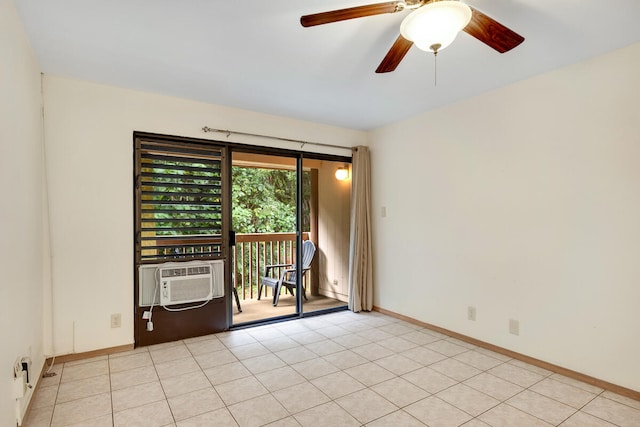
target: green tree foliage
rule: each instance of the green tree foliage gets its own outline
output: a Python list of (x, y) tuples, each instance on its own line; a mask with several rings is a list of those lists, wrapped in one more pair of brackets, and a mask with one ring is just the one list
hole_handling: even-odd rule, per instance
[[(296, 232), (296, 171), (240, 167), (233, 167), (232, 174), (233, 187), (232, 191), (233, 207), (233, 229), (239, 233)], [(303, 229), (308, 232), (309, 226), (309, 211), (310, 177), (306, 171), (303, 175), (303, 216), (304, 220)]]

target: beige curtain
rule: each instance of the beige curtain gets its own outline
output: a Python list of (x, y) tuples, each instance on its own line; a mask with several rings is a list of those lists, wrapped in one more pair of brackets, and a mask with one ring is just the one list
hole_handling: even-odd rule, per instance
[(369, 149), (364, 146), (359, 146), (354, 149), (353, 155), (350, 230), (349, 287), (349, 309), (355, 312), (372, 310), (373, 306), (372, 241), (371, 236), (371, 193), (370, 170), (370, 158)]

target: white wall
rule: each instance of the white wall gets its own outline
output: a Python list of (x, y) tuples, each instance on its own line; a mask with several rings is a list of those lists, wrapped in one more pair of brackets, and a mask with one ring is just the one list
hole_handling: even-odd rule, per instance
[[(56, 354), (86, 351), (133, 343), (133, 142), (133, 130), (192, 137), (227, 140), (225, 135), (204, 134), (200, 129), (205, 126), (348, 146), (362, 144), (366, 137), (366, 133), (201, 103), (46, 75), (44, 88), (46, 143), (50, 176), (50, 186), (54, 288), (54, 344)], [(299, 144), (286, 144), (252, 137), (238, 138), (232, 136), (228, 140), (299, 149)], [(122, 329), (110, 329), (111, 313), (122, 313)], [(334, 150), (336, 154), (349, 154), (348, 150)]]
[[(542, 75), (372, 132), (373, 187), (375, 267), (375, 305), (509, 349), (640, 391), (640, 206), (640, 78), (640, 43), (619, 51)], [(520, 337), (508, 334), (508, 319), (520, 320)], [(467, 306), (477, 307), (477, 322), (467, 321)], [(380, 207), (387, 206), (387, 218), (380, 218)]]
[[(19, 357), (30, 356), (33, 362), (34, 374), (39, 373), (44, 363), (43, 338), (43, 271), (42, 267), (43, 235), (42, 216), (43, 212), (41, 127), (40, 108), (40, 74), (38, 65), (12, 1), (0, 0), (0, 180), (3, 189), (0, 213), (0, 261), (3, 280), (0, 286), (0, 317), (2, 349), (0, 353), (0, 425), (5, 426), (15, 425), (15, 401), (12, 391), (14, 361)], [(23, 408), (31, 394), (22, 402)]]

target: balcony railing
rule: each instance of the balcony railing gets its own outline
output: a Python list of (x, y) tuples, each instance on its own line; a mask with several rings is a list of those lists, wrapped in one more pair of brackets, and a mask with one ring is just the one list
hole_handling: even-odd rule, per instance
[[(295, 262), (295, 249), (296, 233), (252, 233), (248, 234), (236, 234), (236, 245), (231, 249), (232, 259), (231, 265), (234, 282), (240, 299), (253, 299), (257, 298), (258, 287), (263, 276), (266, 265), (279, 264), (291, 264)], [(214, 236), (170, 236), (164, 237), (158, 236), (153, 239), (147, 237), (142, 247), (142, 263), (153, 263), (166, 260), (188, 260), (208, 258), (212, 255), (221, 253), (222, 240), (218, 234)], [(302, 240), (309, 240), (309, 232), (304, 232)], [(279, 276), (284, 268), (279, 268), (272, 271)], [(308, 275), (304, 275), (304, 280), (307, 286)]]
[[(279, 264), (289, 264), (295, 261), (295, 247), (296, 233), (253, 233), (251, 234), (236, 234), (236, 245), (233, 249), (233, 262), (232, 271), (236, 288), (241, 299), (253, 299), (257, 298), (258, 287), (266, 265)], [(309, 233), (305, 232), (303, 236), (303, 240), (309, 239)], [(274, 273), (281, 275), (282, 268)], [(306, 274), (303, 280), (307, 280)]]

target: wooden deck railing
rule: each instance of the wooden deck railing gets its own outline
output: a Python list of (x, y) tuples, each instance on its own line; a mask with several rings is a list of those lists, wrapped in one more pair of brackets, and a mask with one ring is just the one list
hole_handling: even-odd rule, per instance
[[(293, 263), (295, 259), (295, 233), (254, 233), (250, 234), (236, 234), (236, 245), (233, 249), (232, 271), (239, 297), (243, 299), (252, 299), (257, 298), (258, 287), (266, 265)], [(309, 239), (309, 233), (304, 232), (303, 240)], [(275, 273), (280, 274), (281, 270)]]

